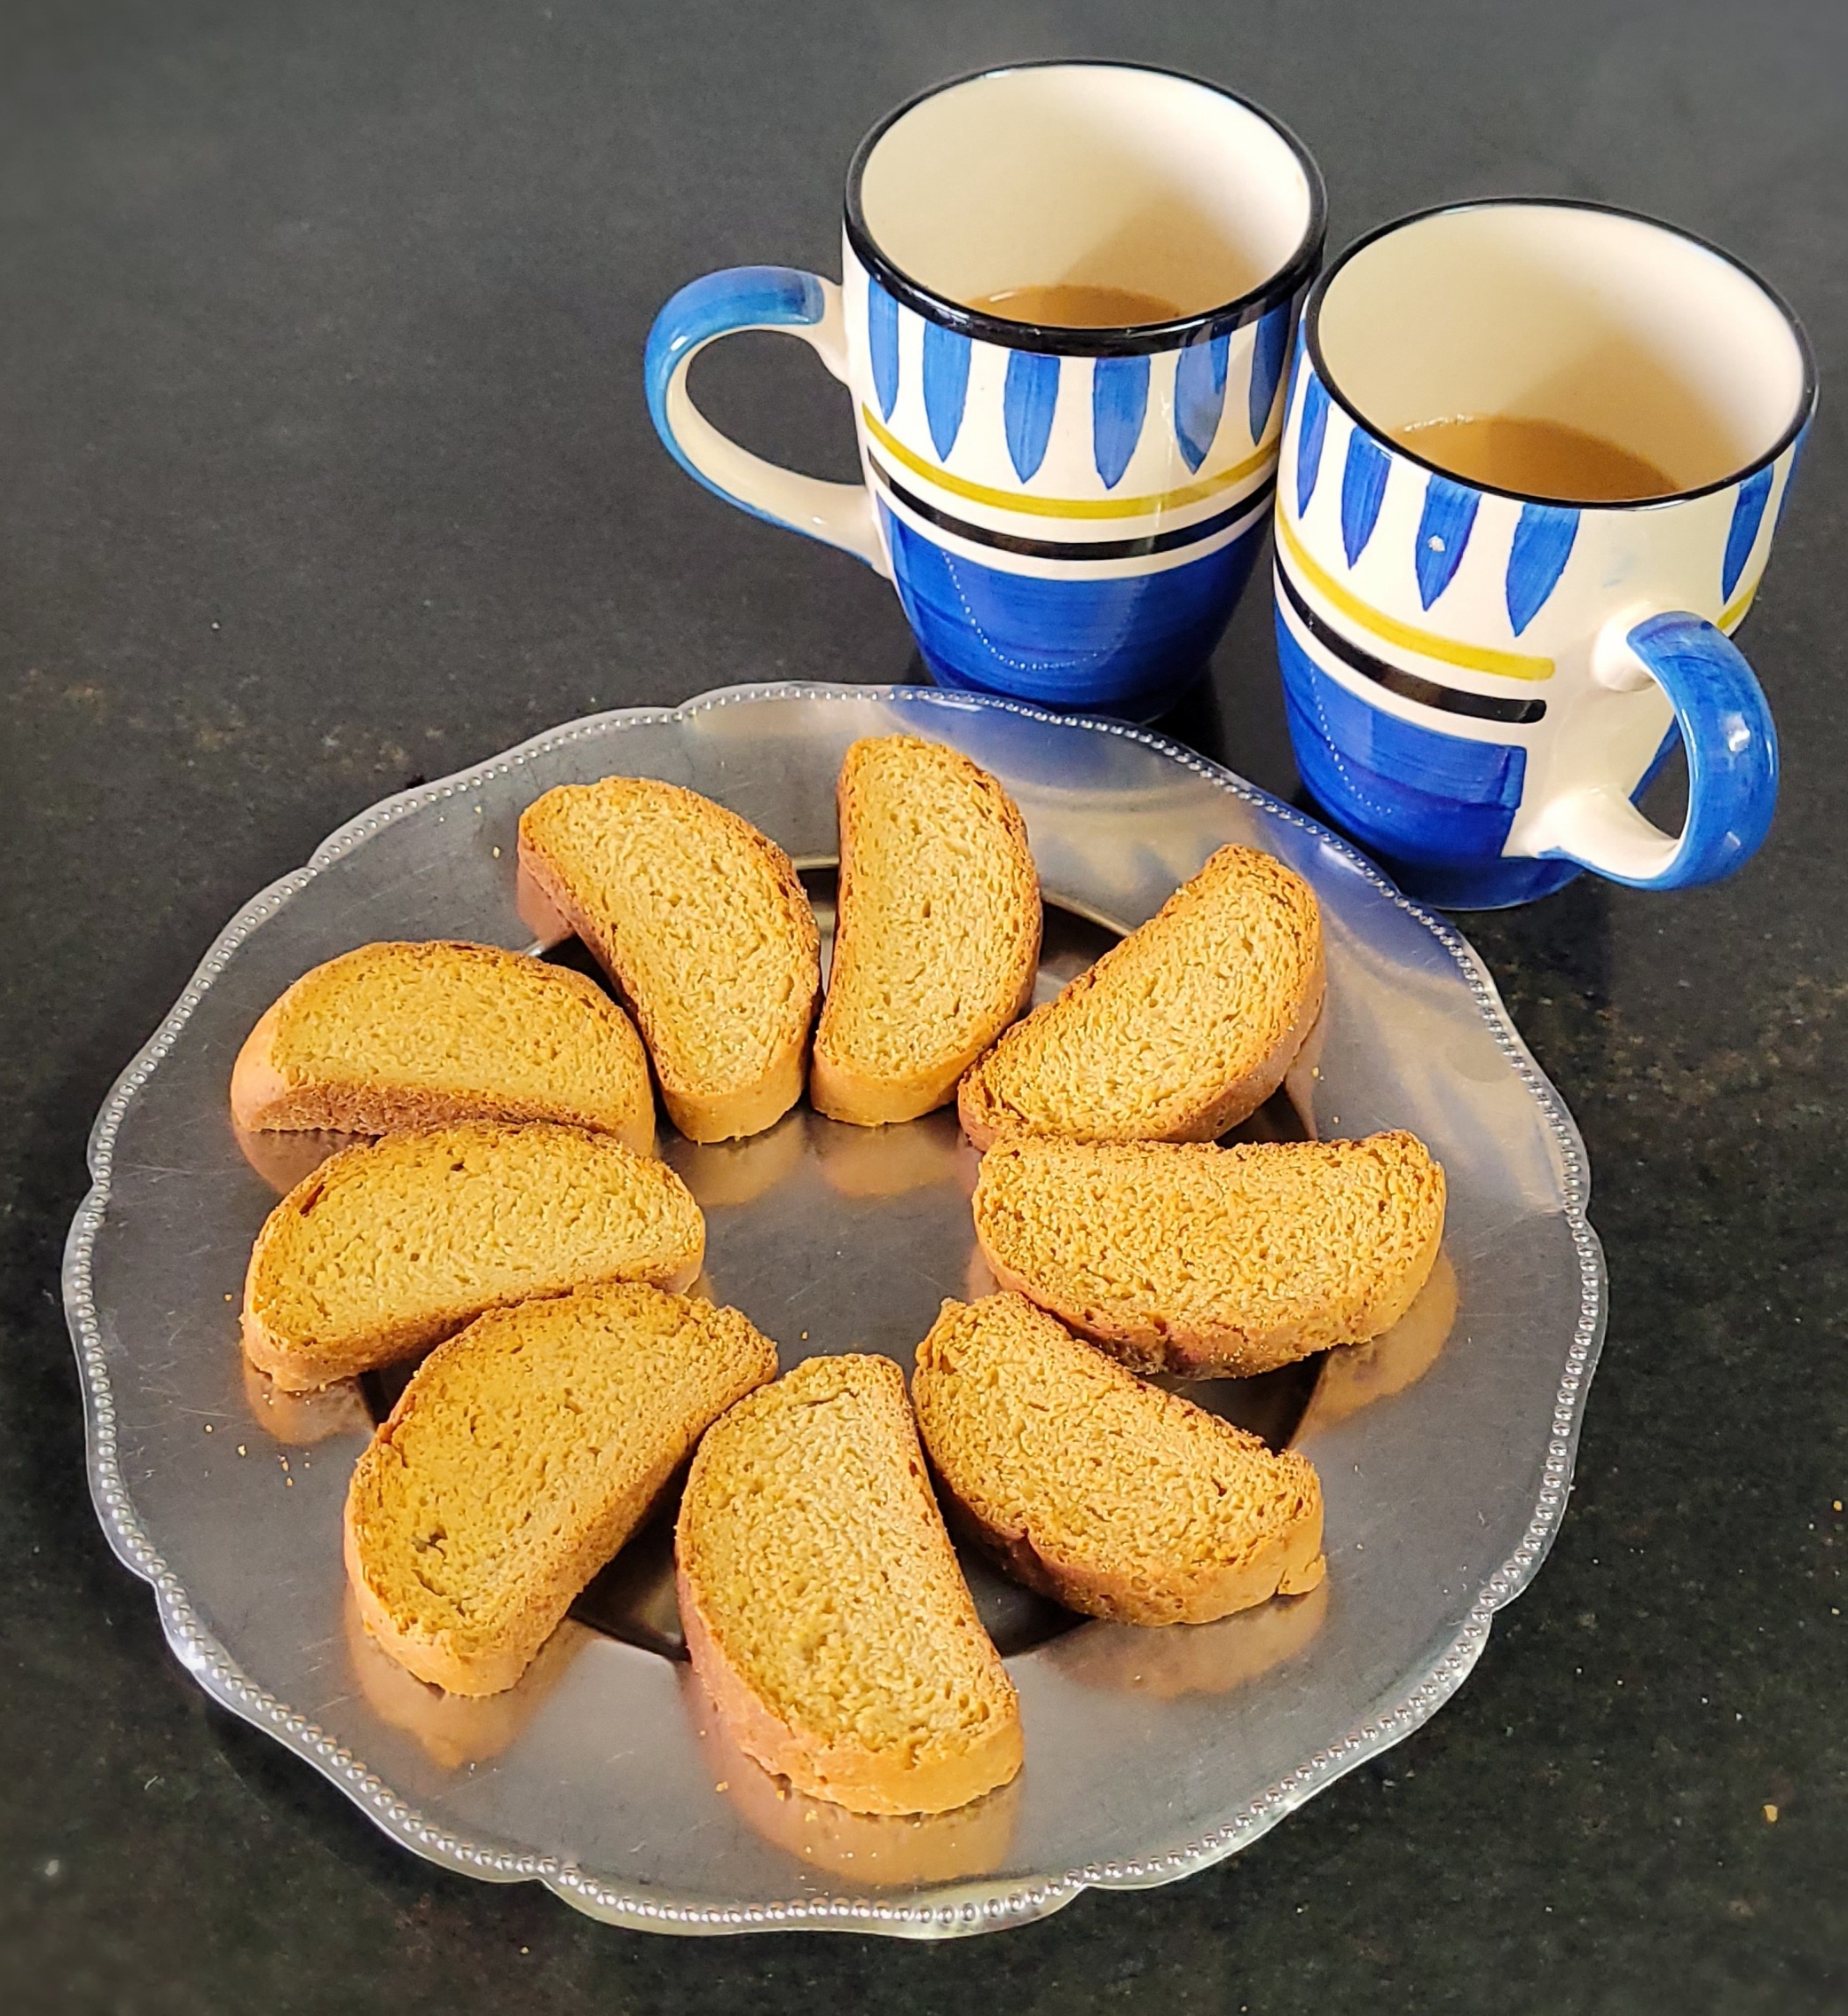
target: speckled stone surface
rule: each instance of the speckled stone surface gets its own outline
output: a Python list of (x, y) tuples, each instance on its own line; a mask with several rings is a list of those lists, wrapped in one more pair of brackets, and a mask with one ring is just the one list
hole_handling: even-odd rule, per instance
[[(1848, 849), (1844, 835), (1848, 449), (1836, 390), (1848, 347), (1848, 17), (1839, 4), (1292, 4), (618, 5), (609, 0), (12, 4), (0, 11), (0, 2006), (14, 2012), (955, 2010), (1816, 2012), (1848, 2006), (1843, 1656), (1848, 1433), (1842, 1221), (1848, 1201)], [(911, 674), (909, 642), (890, 591), (853, 563), (730, 512), (677, 473), (648, 429), (638, 361), (651, 311), (686, 278), (738, 259), (834, 266), (839, 180), (856, 137), (883, 108), (942, 75), (1040, 53), (1128, 54), (1231, 82), (1288, 118), (1325, 168), (1335, 246), (1385, 217), (1450, 196), (1537, 189), (1609, 199), (1671, 217), (1757, 262), (1808, 321), (1824, 375), (1823, 406), (1762, 600), (1745, 634), (1783, 730), (1784, 807), (1765, 854), (1728, 886), (1657, 898), (1584, 882), (1529, 911), (1463, 919), (1588, 1137), (1613, 1309), (1562, 1537), (1459, 1697), (1411, 1742), (1336, 1786), (1232, 1863), (1160, 1893), (1088, 1896), (1034, 1927), (936, 1949), (823, 1935), (676, 1942), (594, 1925), (536, 1888), (476, 1886), (401, 1854), (303, 1765), (206, 1703), (162, 1646), (149, 1595), (109, 1556), (90, 1511), (56, 1272), (91, 1114), (229, 913), (369, 801), (596, 705), (663, 701), (764, 673), (880, 680)], [(700, 397), (756, 447), (830, 474), (852, 469), (845, 401), (799, 347), (753, 337), (701, 364)], [(1274, 790), (1294, 789), (1260, 587), (1175, 729)]]

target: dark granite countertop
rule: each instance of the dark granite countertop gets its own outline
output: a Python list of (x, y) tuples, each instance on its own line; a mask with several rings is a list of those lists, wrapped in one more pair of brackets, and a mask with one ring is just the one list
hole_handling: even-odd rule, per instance
[[(0, 782), (5, 828), (0, 973), (0, 2007), (110, 2012), (788, 2009), (1818, 2011), (1848, 2006), (1844, 1681), (1848, 1418), (1842, 1221), (1848, 1197), (1848, 845), (1844, 837), (1848, 442), (1836, 391), (1848, 360), (1848, 14), (1836, 0), (1728, 4), (1045, 5), (624, 4), (622, 0), (15, 1), (0, 11)], [(897, 604), (857, 563), (744, 518), (686, 481), (652, 439), (637, 367), (652, 311), (697, 272), (751, 258), (835, 269), (839, 182), (854, 139), (878, 112), (931, 80), (1013, 54), (1135, 55), (1229, 81), (1290, 120), (1325, 166), (1335, 246), (1380, 218), (1446, 197), (1529, 189), (1606, 198), (1668, 216), (1752, 259), (1805, 317), (1824, 375), (1823, 406), (1764, 595), (1746, 634), (1784, 737), (1783, 809), (1764, 854), (1726, 886), (1655, 897), (1586, 881), (1529, 910), (1463, 919), (1588, 1138), (1613, 1310), (1562, 1536), (1458, 1698), (1408, 1743), (1349, 1777), (1230, 1864), (1158, 1893), (1085, 1896), (1045, 1923), (933, 1950), (844, 1935), (677, 1942), (592, 1925), (532, 1886), (479, 1886), (401, 1854), (303, 1765), (206, 1702), (163, 1646), (148, 1591), (113, 1561), (92, 1516), (56, 1272), (91, 1114), (232, 910), (366, 803), (579, 713), (774, 673), (872, 681), (916, 675)], [(747, 337), (701, 366), (703, 398), (756, 447), (841, 475), (853, 464), (845, 400), (799, 346)], [(1281, 793), (1294, 789), (1260, 587), (1175, 730)]]

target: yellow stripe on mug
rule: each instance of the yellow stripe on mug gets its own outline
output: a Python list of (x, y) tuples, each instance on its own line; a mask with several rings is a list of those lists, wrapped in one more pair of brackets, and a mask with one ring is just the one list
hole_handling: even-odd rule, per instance
[(905, 447), (863, 404), (861, 417), (869, 433), (885, 451), (916, 476), (960, 498), (1007, 512), (1066, 519), (1112, 521), (1145, 516), (1190, 505), (1223, 492), (1275, 461), (1278, 443), (1274, 435), (1242, 461), (1206, 479), (1151, 496), (1086, 500), (1046, 497), (982, 484), (952, 474)]
[(1284, 511), (1278, 512), (1275, 531), (1294, 572), (1354, 625), (1393, 645), (1467, 670), (1530, 681), (1551, 680), (1555, 669), (1553, 659), (1464, 643), (1409, 625), (1369, 606), (1329, 574), (1308, 554)]

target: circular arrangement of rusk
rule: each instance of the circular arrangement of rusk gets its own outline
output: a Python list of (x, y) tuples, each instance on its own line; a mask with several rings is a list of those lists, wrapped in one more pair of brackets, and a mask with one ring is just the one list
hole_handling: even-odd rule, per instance
[[(1387, 1330), (1430, 1274), (1443, 1226), (1443, 1173), (1412, 1137), (1220, 1149), (1212, 1143), (1275, 1091), (1317, 1020), (1326, 984), (1317, 902), (1301, 877), (1257, 849), (1223, 847), (1146, 923), (1026, 1019), (1038, 965), (1042, 910), (1024, 819), (1002, 785), (955, 750), (907, 736), (855, 743), (838, 776), (840, 863), (832, 969), (822, 1001), (815, 920), (788, 854), (726, 807), (659, 780), (619, 778), (547, 791), (521, 819), (521, 873), (596, 955), (621, 997), (527, 955), (461, 944), (366, 946), (303, 978), (264, 1013), (237, 1061), (232, 1104), (245, 1130), (346, 1129), (384, 1135), (314, 1169), (277, 1206), (253, 1253), (243, 1327), (248, 1358), (284, 1388), (311, 1389), (436, 1343), (360, 1461), (349, 1497), (346, 1549), (358, 1618), (399, 1666), (451, 1693), (490, 1696), (518, 1681), (582, 1584), (631, 1532), (691, 1451), (677, 1532), (678, 1593), (690, 1658), (729, 1741), (800, 1792), (867, 1815), (946, 1813), (1010, 1783), (1022, 1760), (1018, 1703), (967, 1595), (924, 1464), (926, 1449), (955, 1525), (1025, 1584), (1079, 1611), (1131, 1624), (1203, 1623), (1322, 1582), (1322, 1501), (1314, 1468), (1137, 1377), (1151, 1370), (1236, 1377)], [(912, 1394), (889, 1358), (814, 1358), (775, 1381), (775, 1348), (735, 1311), (676, 1303), (704, 1247), (699, 1208), (652, 1148), (650, 1069), (670, 1118), (706, 1154), (775, 1126), (803, 1092), (829, 1118), (877, 1128), (951, 1102), (984, 1161), (972, 1206), (980, 1247), (1003, 1293), (944, 1310), (919, 1351)], [(1388, 1162), (1403, 1224), (1310, 1282), (1246, 1278), (1233, 1250), (1239, 1209), (1283, 1210)], [(755, 1348), (695, 1382), (647, 1447), (604, 1461), (634, 1402), (602, 1426), (518, 1381), (542, 1362), (609, 1395), (604, 1357), (647, 1351), (672, 1303), (676, 1351)], [(496, 1174), (532, 1156), (603, 1169), (638, 1201), (625, 1232), (608, 1226), (524, 1265), (523, 1202), (560, 1193)], [(477, 1530), (537, 1458), (584, 1471), (547, 1553), (518, 1589), (499, 1587)], [(355, 1325), (339, 1272), (364, 1217), (316, 1248), (315, 1213), (345, 1210), (370, 1174), (381, 1199), (397, 1304)], [(489, 1456), (448, 1426), (509, 1375), (523, 1396)], [(468, 1231), (472, 1295), (440, 1292), (445, 1195)], [(1199, 1225), (1222, 1233), (1215, 1295), (1200, 1295)], [(699, 1168), (696, 1188), (724, 1201), (728, 1171)], [(911, 1677), (869, 1705), (867, 1672)], [(342, 1004), (385, 1056), (345, 1041)], [(392, 1174), (429, 1185), (423, 1205), (395, 1196)], [(508, 1070), (498, 1083), (484, 1017), (504, 1042)], [(1149, 1210), (1151, 1185), (1178, 1199), (1175, 1213)]]

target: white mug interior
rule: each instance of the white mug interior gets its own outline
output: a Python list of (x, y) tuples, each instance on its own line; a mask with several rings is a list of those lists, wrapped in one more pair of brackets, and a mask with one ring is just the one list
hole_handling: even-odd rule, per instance
[(1726, 481), (1778, 448), (1801, 414), (1807, 384), (1803, 348), (1786, 311), (1747, 271), (1697, 240), (1652, 221), (1597, 209), (1525, 201), (1481, 204), (1434, 213), (1389, 229), (1353, 252), (1325, 284), (1313, 336), (1326, 381), (1372, 429), (1384, 437), (1435, 419), (1506, 417), (1550, 421), (1596, 436), (1656, 465), (1682, 493)]
[(1255, 110), (1210, 86), (1167, 73), (1123, 66), (1073, 63), (1031, 66), (980, 75), (935, 91), (900, 113), (874, 142), (861, 166), (859, 199), (866, 231), (891, 263), (921, 287), (963, 307), (1010, 288), (1089, 284), (1133, 290), (1174, 303), (1180, 316), (1194, 316), (1243, 297), (1287, 265), (1311, 232), (1318, 207), (1309, 174), (1286, 135)]

